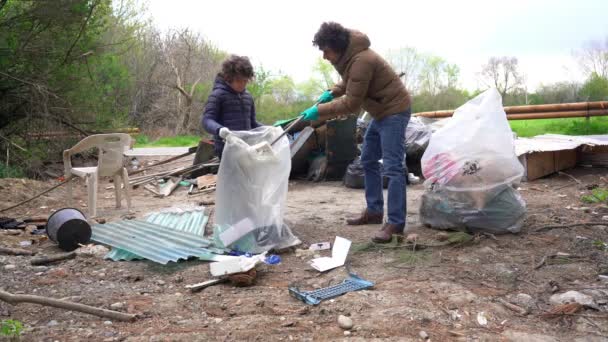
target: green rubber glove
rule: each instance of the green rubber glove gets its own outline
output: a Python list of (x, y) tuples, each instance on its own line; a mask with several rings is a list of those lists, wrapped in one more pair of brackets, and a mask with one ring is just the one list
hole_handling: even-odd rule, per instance
[(319, 116), (317, 105), (313, 105), (315, 106), (310, 107), (300, 114), (303, 115), (303, 119), (307, 121), (313, 121), (318, 120)]
[(331, 92), (332, 91), (327, 90), (321, 94), (317, 100), (318, 103), (325, 103), (329, 102), (333, 100), (333, 96)]

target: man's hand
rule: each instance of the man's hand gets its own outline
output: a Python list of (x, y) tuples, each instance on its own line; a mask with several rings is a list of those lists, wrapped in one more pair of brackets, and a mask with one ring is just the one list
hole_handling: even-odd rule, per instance
[(302, 115), (304, 120), (309, 121), (314, 121), (319, 119), (319, 114), (318, 110), (317, 105), (315, 105), (307, 109), (303, 112), (300, 114)]
[(221, 138), (225, 140), (228, 135), (232, 133), (231, 132), (228, 128), (224, 127), (223, 127), (219, 130), (218, 134)]
[(318, 103), (325, 103), (329, 102), (333, 100), (333, 96), (331, 92), (332, 91), (327, 90), (321, 94), (317, 100)]

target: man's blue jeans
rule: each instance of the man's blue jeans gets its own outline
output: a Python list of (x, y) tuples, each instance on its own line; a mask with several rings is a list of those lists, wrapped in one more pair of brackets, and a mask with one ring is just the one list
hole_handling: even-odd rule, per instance
[(387, 224), (405, 225), (406, 199), (406, 177), (404, 169), (405, 147), (404, 136), (406, 127), (411, 117), (411, 110), (409, 109), (403, 112), (388, 116), (380, 120), (372, 119), (365, 134), (362, 150), (361, 161), (364, 169), (365, 187), (365, 193), (368, 212), (383, 214), (384, 202), (383, 198), (382, 179), (379, 160), (383, 160), (384, 175), (389, 179), (388, 186), (387, 207), (388, 219)]

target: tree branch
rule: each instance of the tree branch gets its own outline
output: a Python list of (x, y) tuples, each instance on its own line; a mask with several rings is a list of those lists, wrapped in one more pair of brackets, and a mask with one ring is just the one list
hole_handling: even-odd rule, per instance
[(99, 1), (97, 1), (92, 4), (88, 14), (86, 18), (81, 26), (78, 34), (76, 38), (72, 43), (65, 56), (63, 61), (61, 65), (65, 65), (66, 64), (71, 53), (76, 44), (80, 39), (89, 21), (92, 16), (94, 10), (97, 6), (99, 3)]
[(97, 316), (123, 321), (132, 321), (136, 320), (137, 316), (133, 314), (129, 314), (120, 312), (98, 308), (92, 306), (45, 297), (32, 295), (16, 295), (0, 290), (0, 300), (15, 305), (22, 303), (30, 303), (59, 308), (68, 310), (81, 312)]

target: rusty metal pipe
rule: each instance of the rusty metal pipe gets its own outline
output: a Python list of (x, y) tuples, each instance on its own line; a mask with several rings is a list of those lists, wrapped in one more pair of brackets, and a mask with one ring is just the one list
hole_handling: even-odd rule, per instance
[[(567, 112), (580, 111), (590, 112), (593, 110), (608, 110), (608, 101), (599, 101), (595, 102), (566, 103), (562, 104), (535, 105), (517, 106), (512, 106), (504, 107), (506, 114), (522, 114), (545, 113)], [(442, 118), (451, 117), (455, 110), (443, 110), (441, 111), (424, 112), (413, 114), (417, 116), (432, 118)], [(576, 116), (565, 116), (568, 117), (578, 117)], [(538, 117), (541, 118), (550, 118), (548, 117)]]

